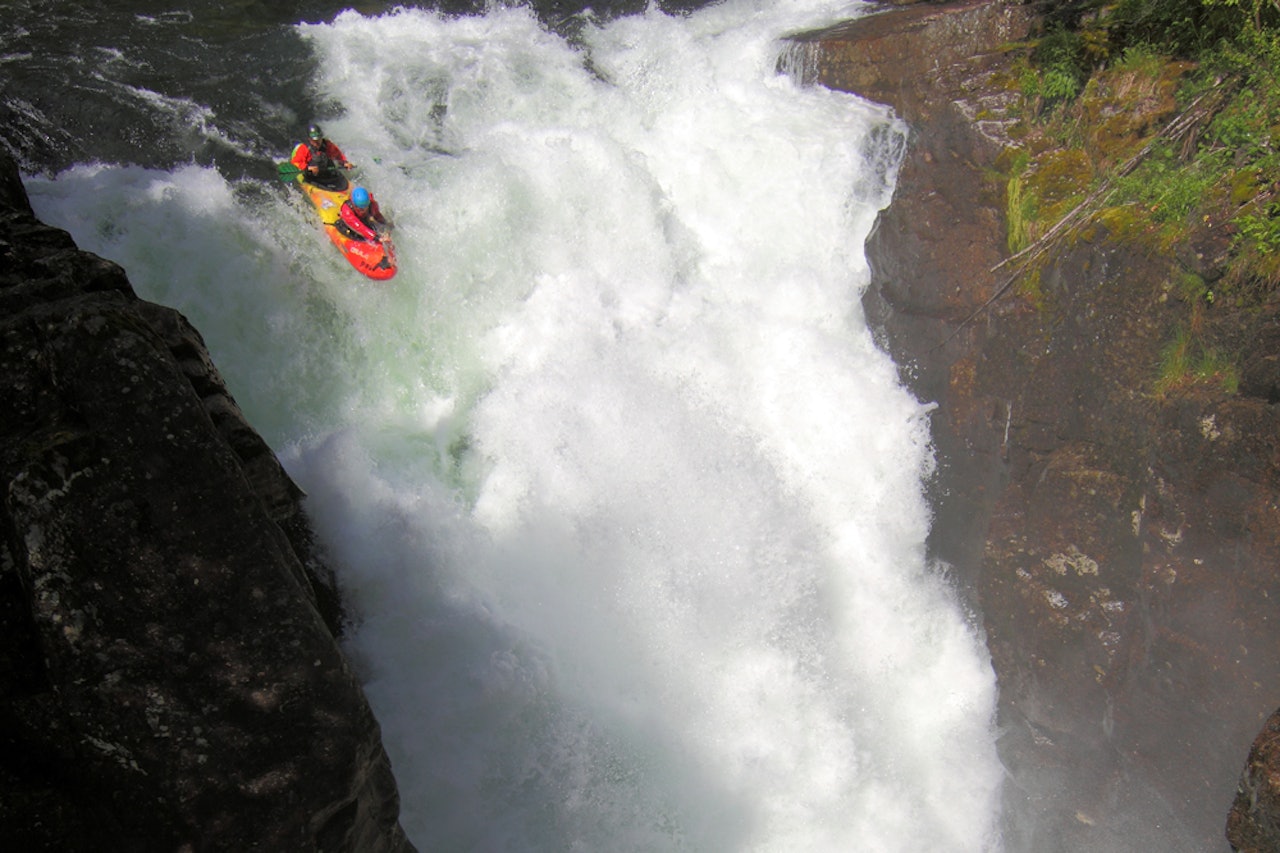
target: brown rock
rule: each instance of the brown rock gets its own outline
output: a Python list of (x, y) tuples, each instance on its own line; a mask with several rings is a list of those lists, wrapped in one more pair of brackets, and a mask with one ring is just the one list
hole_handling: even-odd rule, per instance
[(1007, 289), (1003, 188), (996, 165), (1004, 147), (1001, 101), (1006, 48), (1034, 27), (1029, 6), (962, 1), (892, 10), (833, 29), (800, 36), (814, 79), (890, 104), (910, 125), (909, 147), (892, 202), (867, 244), (874, 278), (865, 303), (906, 380), (921, 398), (940, 403), (932, 425), (941, 470), (934, 486), (933, 552), (949, 563), (981, 614), (1000, 687), (1001, 756), (1007, 767), (1005, 845), (1012, 850), (1220, 849), (1222, 819), (1234, 791), (1242, 752), (1275, 702), (1280, 666), (1274, 628), (1280, 592), (1280, 412), (1273, 406), (1280, 341), (1273, 331), (1274, 303), (1252, 312), (1214, 304), (1197, 314), (1206, 339), (1246, 356), (1239, 395), (1208, 383), (1155, 392), (1160, 353), (1192, 308), (1170, 285), (1186, 266), (1212, 282), (1222, 234), (1198, 233), (1179, 261), (1093, 228), (1062, 244), (1042, 266), (1036, 287)]
[(1269, 718), (1250, 750), (1234, 803), (1228, 818), (1226, 833), (1231, 846), (1242, 853), (1267, 853), (1280, 849), (1280, 776), (1280, 709)]

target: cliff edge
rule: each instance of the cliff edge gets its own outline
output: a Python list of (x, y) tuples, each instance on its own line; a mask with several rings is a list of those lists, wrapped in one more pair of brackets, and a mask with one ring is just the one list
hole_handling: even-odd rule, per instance
[[(933, 488), (933, 553), (948, 562), (981, 617), (1000, 688), (1000, 754), (1007, 767), (1005, 843), (1009, 850), (1226, 850), (1222, 823), (1236, 799), (1228, 834), (1239, 849), (1277, 849), (1274, 778), (1280, 778), (1273, 722), (1262, 734), (1241, 780), (1241, 761), (1280, 699), (1280, 650), (1274, 638), (1280, 585), (1280, 414), (1276, 367), (1280, 363), (1279, 302), (1275, 295), (1245, 307), (1211, 300), (1218, 259), (1229, 235), (1209, 221), (1169, 252), (1093, 221), (1052, 246), (1034, 272), (1020, 280), (1008, 260), (1004, 158), (1021, 143), (1009, 137), (1010, 57), (1039, 26), (1031, 5), (973, 0), (888, 9), (837, 28), (795, 36), (811, 80), (892, 106), (910, 126), (909, 147), (892, 202), (867, 244), (874, 278), (864, 303), (907, 382), (922, 399), (939, 403), (932, 425), (940, 470)], [(1189, 322), (1203, 339), (1240, 357), (1238, 390), (1198, 382), (1157, 392), (1155, 379), (1167, 346)], [(1146, 120), (1153, 128), (1175, 117), (1154, 101)], [(1187, 278), (1210, 285), (1208, 294), (1179, 286)]]
[(298, 491), (229, 395), (197, 332), (175, 311), (139, 300), (119, 266), (77, 249), (68, 235), (35, 220), (14, 162), (0, 153), (0, 311), (3, 347), (0, 351), (0, 479), (5, 483), (0, 550), (0, 849), (30, 851), (178, 850), (411, 851), (398, 822), (398, 795), (376, 721), (335, 640), (341, 617), (334, 582), (313, 543)]

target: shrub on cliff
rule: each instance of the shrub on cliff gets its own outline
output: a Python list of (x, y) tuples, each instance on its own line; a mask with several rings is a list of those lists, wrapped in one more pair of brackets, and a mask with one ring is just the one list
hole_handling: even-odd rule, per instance
[[(1241, 13), (1241, 0), (1120, 0), (1105, 17), (1108, 40), (1118, 52), (1136, 45), (1146, 45), (1177, 58), (1193, 59), (1223, 42), (1236, 38), (1246, 24), (1246, 16)], [(1245, 4), (1256, 5), (1255, 0), (1244, 0)]]
[[(1074, 5), (1072, 13), (1048, 14), (1041, 36), (1024, 51), (1017, 87), (1023, 98), (1017, 148), (1003, 159), (1010, 249), (1021, 255), (1027, 287), (1034, 289), (1037, 257), (1044, 257), (1044, 243), (1094, 233), (1099, 225), (1115, 240), (1145, 243), (1154, 254), (1177, 259), (1196, 284), (1174, 288), (1170, 295), (1187, 306), (1187, 319), (1174, 335), (1154, 390), (1179, 386), (1181, 375), (1204, 374), (1222, 378), (1221, 390), (1233, 392), (1232, 352), (1224, 352), (1206, 331), (1205, 312), (1253, 308), (1275, 297), (1280, 288), (1280, 98), (1280, 10), (1268, 0), (1124, 0), (1110, 7)], [(1211, 372), (1188, 367), (1209, 360)]]

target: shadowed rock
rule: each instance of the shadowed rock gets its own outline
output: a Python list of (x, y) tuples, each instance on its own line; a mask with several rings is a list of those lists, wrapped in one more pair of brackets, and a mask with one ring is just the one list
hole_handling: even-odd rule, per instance
[(296, 488), (228, 394), (197, 332), (176, 311), (138, 300), (119, 266), (77, 249), (67, 234), (35, 220), (12, 161), (0, 161), (0, 425), (0, 476), (4, 485), (0, 563), (0, 849), (75, 851), (129, 850), (410, 851), (398, 823), (398, 796), (375, 718), (335, 642), (341, 618), (334, 582), (313, 544)]
[(1243, 853), (1266, 853), (1280, 849), (1280, 747), (1280, 709), (1269, 718), (1250, 751), (1227, 825), (1227, 837), (1233, 847)]

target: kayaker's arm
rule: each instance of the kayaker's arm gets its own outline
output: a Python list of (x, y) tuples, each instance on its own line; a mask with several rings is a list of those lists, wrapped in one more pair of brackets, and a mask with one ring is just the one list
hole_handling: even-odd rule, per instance
[(339, 147), (331, 141), (327, 141), (326, 150), (326, 154), (339, 165), (342, 169), (351, 169), (353, 166)]

